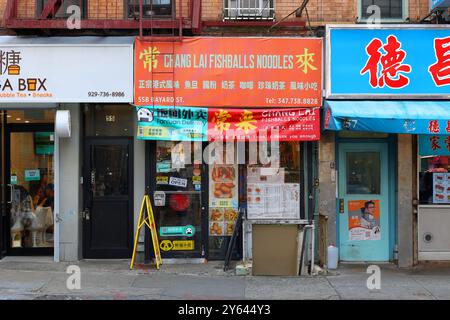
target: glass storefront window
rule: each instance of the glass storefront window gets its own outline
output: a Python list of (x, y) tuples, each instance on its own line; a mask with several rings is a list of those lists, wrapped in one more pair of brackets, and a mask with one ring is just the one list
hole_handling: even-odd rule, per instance
[(170, 254), (177, 257), (186, 257), (198, 255), (203, 251), (202, 242), (202, 223), (201, 214), (202, 200), (201, 196), (202, 184), (202, 168), (201, 164), (193, 164), (187, 163), (186, 159), (192, 159), (196, 148), (201, 147), (201, 144), (195, 143), (191, 143), (191, 155), (188, 155), (189, 150), (185, 150), (185, 143), (181, 143), (174, 141), (156, 141), (156, 190), (155, 194), (159, 193), (163, 195), (164, 200), (155, 205), (156, 218), (156, 222), (159, 232), (160, 247), (163, 255), (163, 257)]
[[(214, 150), (213, 158), (214, 158), (213, 164), (209, 164), (208, 180), (209, 178), (209, 227), (208, 231), (209, 251), (209, 255), (210, 259), (224, 259), (231, 237), (233, 233), (236, 220), (238, 215), (240, 190), (239, 187), (243, 185), (239, 181), (239, 172), (240, 167), (237, 163), (237, 156), (236, 152), (227, 153), (227, 145), (224, 143), (222, 147)], [(236, 256), (236, 251), (240, 248), (238, 244), (232, 256)]]
[(27, 109), (25, 110), (8, 110), (6, 115), (8, 124), (14, 123), (15, 124), (35, 124), (37, 123), (41, 124), (46, 123), (53, 124), (55, 120), (55, 109)]
[[(93, 156), (93, 165), (94, 167), (91, 173), (92, 192), (94, 197), (115, 196), (125, 196), (129, 194), (127, 179), (129, 175), (128, 170), (128, 151), (126, 145), (95, 145), (92, 150)], [(111, 161), (111, 159), (115, 159), (115, 161)]]
[[(254, 165), (250, 164), (246, 167), (246, 172), (244, 178), (246, 182), (245, 197), (242, 202), (246, 204), (247, 208), (247, 219), (300, 219), (301, 169), (301, 159), (300, 142), (296, 141), (287, 141), (279, 143), (278, 149), (271, 150), (272, 144), (267, 142), (267, 157), (264, 162), (258, 156), (258, 164)], [(251, 146), (248, 151), (251, 152)], [(264, 147), (263, 143), (260, 147)]]
[(11, 244), (13, 248), (53, 247), (53, 221), (54, 199), (54, 174), (53, 170), (54, 132), (12, 132), (10, 137), (11, 141), (10, 162), (10, 180), (9, 185), (11, 189)]
[[(196, 164), (186, 164), (186, 159), (193, 159), (186, 155), (185, 155), (184, 144), (182, 143), (171, 141), (157, 141), (156, 156), (156, 185), (157, 183), (156, 190), (161, 191), (201, 191), (201, 182), (202, 168), (200, 163)], [(195, 148), (201, 147), (201, 144), (195, 143), (191, 143), (191, 152), (195, 152)]]
[(346, 167), (347, 177), (347, 194), (380, 194), (380, 183), (381, 179), (380, 172), (380, 152), (349, 152), (346, 157), (347, 161)]
[[(207, 242), (208, 258), (212, 260), (224, 258), (233, 232), (240, 208), (247, 209), (247, 214), (256, 213), (261, 216), (253, 219), (300, 219), (302, 174), (302, 161), (301, 142), (280, 142), (275, 150), (271, 150), (271, 143), (259, 144), (257, 148), (267, 147), (266, 159), (271, 159), (271, 163), (254, 156), (253, 146), (246, 142), (240, 150), (245, 151), (245, 161), (237, 158), (241, 156), (236, 148), (233, 153), (228, 153), (226, 144), (210, 150), (204, 149), (205, 145), (193, 142), (187, 145), (176, 141), (155, 141), (151, 148), (151, 156), (155, 159), (153, 172), (155, 199), (155, 214), (163, 257), (198, 257), (203, 251), (203, 244)], [(211, 152), (207, 168), (200, 163), (195, 163), (196, 155), (206, 153)], [(242, 250), (242, 239), (238, 239), (232, 254), (232, 259), (240, 259)], [(202, 215), (202, 206), (208, 207), (207, 213)], [(183, 159), (192, 159), (194, 163), (188, 163)], [(202, 238), (202, 228), (207, 238)]]
[(420, 159), (419, 184), (419, 200), (420, 204), (450, 204), (450, 156), (422, 156)]
[(98, 105), (87, 105), (84, 109), (84, 117), (85, 135), (88, 136), (133, 136), (135, 114), (133, 105), (112, 105), (100, 104)]
[[(273, 167), (277, 167), (282, 168), (282, 177), (278, 178), (285, 183), (300, 183), (300, 143), (295, 141), (288, 141), (284, 142), (279, 142), (279, 150), (272, 151), (270, 141), (267, 145), (268, 152), (267, 157), (279, 159), (279, 165), (273, 165), (272, 163), (262, 164), (259, 156), (257, 164), (249, 164), (246, 169), (249, 170), (255, 168)], [(279, 152), (279, 155), (276, 155), (275, 152)], [(250, 150), (246, 151), (250, 153)]]

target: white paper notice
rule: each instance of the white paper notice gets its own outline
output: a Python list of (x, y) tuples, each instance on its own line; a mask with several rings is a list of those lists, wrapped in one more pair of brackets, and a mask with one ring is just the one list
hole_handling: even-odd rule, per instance
[(433, 173), (433, 203), (450, 203), (450, 173)]
[(284, 168), (261, 167), (257, 167), (247, 166), (247, 183), (276, 183), (280, 184), (284, 183), (285, 172)]
[(156, 191), (155, 193), (154, 191), (154, 202), (155, 206), (165, 206), (166, 202), (166, 196), (164, 192), (160, 191)]
[(169, 185), (174, 186), (176, 186), (186, 188), (187, 184), (187, 179), (180, 178), (174, 177), (170, 177), (169, 181)]
[(263, 184), (260, 183), (256, 184), (248, 184), (247, 189), (248, 219), (300, 219), (300, 185), (293, 183), (286, 184), (272, 183)]

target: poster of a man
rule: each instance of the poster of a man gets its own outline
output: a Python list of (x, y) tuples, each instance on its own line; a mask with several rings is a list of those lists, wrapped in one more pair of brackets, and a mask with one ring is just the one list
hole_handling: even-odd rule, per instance
[(349, 226), (349, 240), (359, 241), (360, 240), (381, 240), (379, 200), (353, 200), (348, 202)]

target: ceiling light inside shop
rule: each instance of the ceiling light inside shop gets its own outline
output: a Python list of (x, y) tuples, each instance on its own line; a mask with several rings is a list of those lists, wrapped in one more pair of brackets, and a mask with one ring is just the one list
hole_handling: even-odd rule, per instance
[(16, 118), (16, 121), (21, 121), (21, 118)]

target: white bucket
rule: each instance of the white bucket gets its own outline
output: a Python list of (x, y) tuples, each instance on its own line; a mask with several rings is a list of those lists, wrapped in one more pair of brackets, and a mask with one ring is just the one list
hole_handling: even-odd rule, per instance
[(338, 248), (333, 245), (329, 245), (327, 249), (327, 263), (328, 269), (337, 269), (338, 263)]

